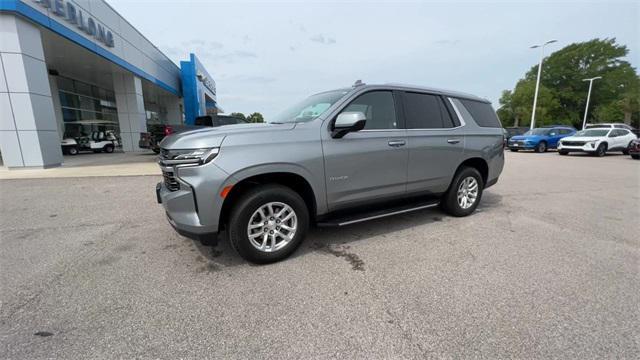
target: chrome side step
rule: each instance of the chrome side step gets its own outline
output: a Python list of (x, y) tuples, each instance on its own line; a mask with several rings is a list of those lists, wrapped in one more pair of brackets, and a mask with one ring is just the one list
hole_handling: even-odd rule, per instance
[(375, 212), (363, 213), (333, 219), (329, 219), (317, 223), (317, 226), (322, 227), (339, 227), (367, 221), (416, 211), (435, 207), (439, 205), (439, 200), (426, 203), (415, 204), (408, 206), (396, 207)]

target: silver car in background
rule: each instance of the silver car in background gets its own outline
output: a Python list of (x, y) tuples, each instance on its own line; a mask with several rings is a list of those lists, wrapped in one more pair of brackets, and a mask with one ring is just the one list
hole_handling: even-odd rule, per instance
[(339, 226), (440, 205), (444, 211), (454, 216), (466, 216), (474, 211), (481, 199), (483, 190), (497, 182), (504, 164), (502, 127), (489, 102), (472, 95), (429, 88), (401, 85), (366, 85), (357, 82), (353, 87), (319, 93), (300, 102), (265, 124), (244, 124), (196, 130), (169, 136), (162, 141), (159, 163), (165, 180), (156, 186), (157, 200), (164, 206), (168, 220), (181, 235), (210, 242), (223, 229), (227, 231), (231, 245), (245, 259), (258, 263), (278, 261), (290, 255), (302, 241), (310, 225)]

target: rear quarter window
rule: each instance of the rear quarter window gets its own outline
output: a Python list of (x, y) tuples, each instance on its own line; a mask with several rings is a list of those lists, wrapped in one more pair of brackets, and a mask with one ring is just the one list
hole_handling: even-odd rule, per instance
[(498, 118), (495, 112), (489, 103), (487, 103), (465, 99), (458, 99), (464, 106), (470, 114), (479, 127), (485, 127), (500, 128), (502, 127)]

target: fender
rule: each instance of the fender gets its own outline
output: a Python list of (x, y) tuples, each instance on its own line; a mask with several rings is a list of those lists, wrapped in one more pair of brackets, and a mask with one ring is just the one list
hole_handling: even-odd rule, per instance
[(323, 214), (328, 212), (324, 187), (324, 183), (318, 183), (318, 180), (306, 169), (298, 164), (279, 162), (272, 162), (274, 163), (269, 163), (254, 165), (240, 170), (230, 175), (235, 184), (253, 176), (274, 173), (289, 173), (297, 175), (303, 178), (310, 186), (314, 195), (316, 206), (316, 214)]

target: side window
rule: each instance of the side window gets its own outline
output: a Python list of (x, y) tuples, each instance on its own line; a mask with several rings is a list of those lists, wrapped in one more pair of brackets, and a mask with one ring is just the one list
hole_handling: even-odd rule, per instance
[(439, 97), (438, 100), (444, 128), (449, 128), (459, 126), (454, 123), (454, 122), (451, 115), (450, 114), (444, 103), (442, 98)]
[(624, 129), (620, 129), (619, 131), (618, 129), (619, 135), (620, 136), (624, 136), (628, 135), (629, 131)]
[[(438, 96), (426, 94), (407, 92), (403, 94), (403, 102), (407, 129), (423, 129), (444, 128), (442, 116), (440, 100)], [(445, 127), (451, 127), (451, 125), (449, 125)]]
[(365, 129), (397, 129), (398, 126), (393, 95), (390, 91), (373, 91), (364, 94), (352, 101), (342, 112), (362, 112), (366, 117), (366, 122)]
[(474, 119), (478, 126), (483, 127), (489, 127), (500, 128), (501, 126), (500, 122), (495, 112), (489, 103), (465, 99), (460, 99), (460, 101), (471, 115), (473, 119)]
[(559, 133), (559, 129), (551, 129), (549, 133), (549, 136), (557, 136)]
[(560, 135), (566, 135), (571, 133), (572, 132), (568, 129), (560, 129), (559, 131)]
[(453, 99), (447, 98), (443, 98), (443, 103), (449, 114), (452, 120), (454, 127), (462, 126), (461, 125), (461, 123), (452, 105), (451, 104), (451, 100)]

